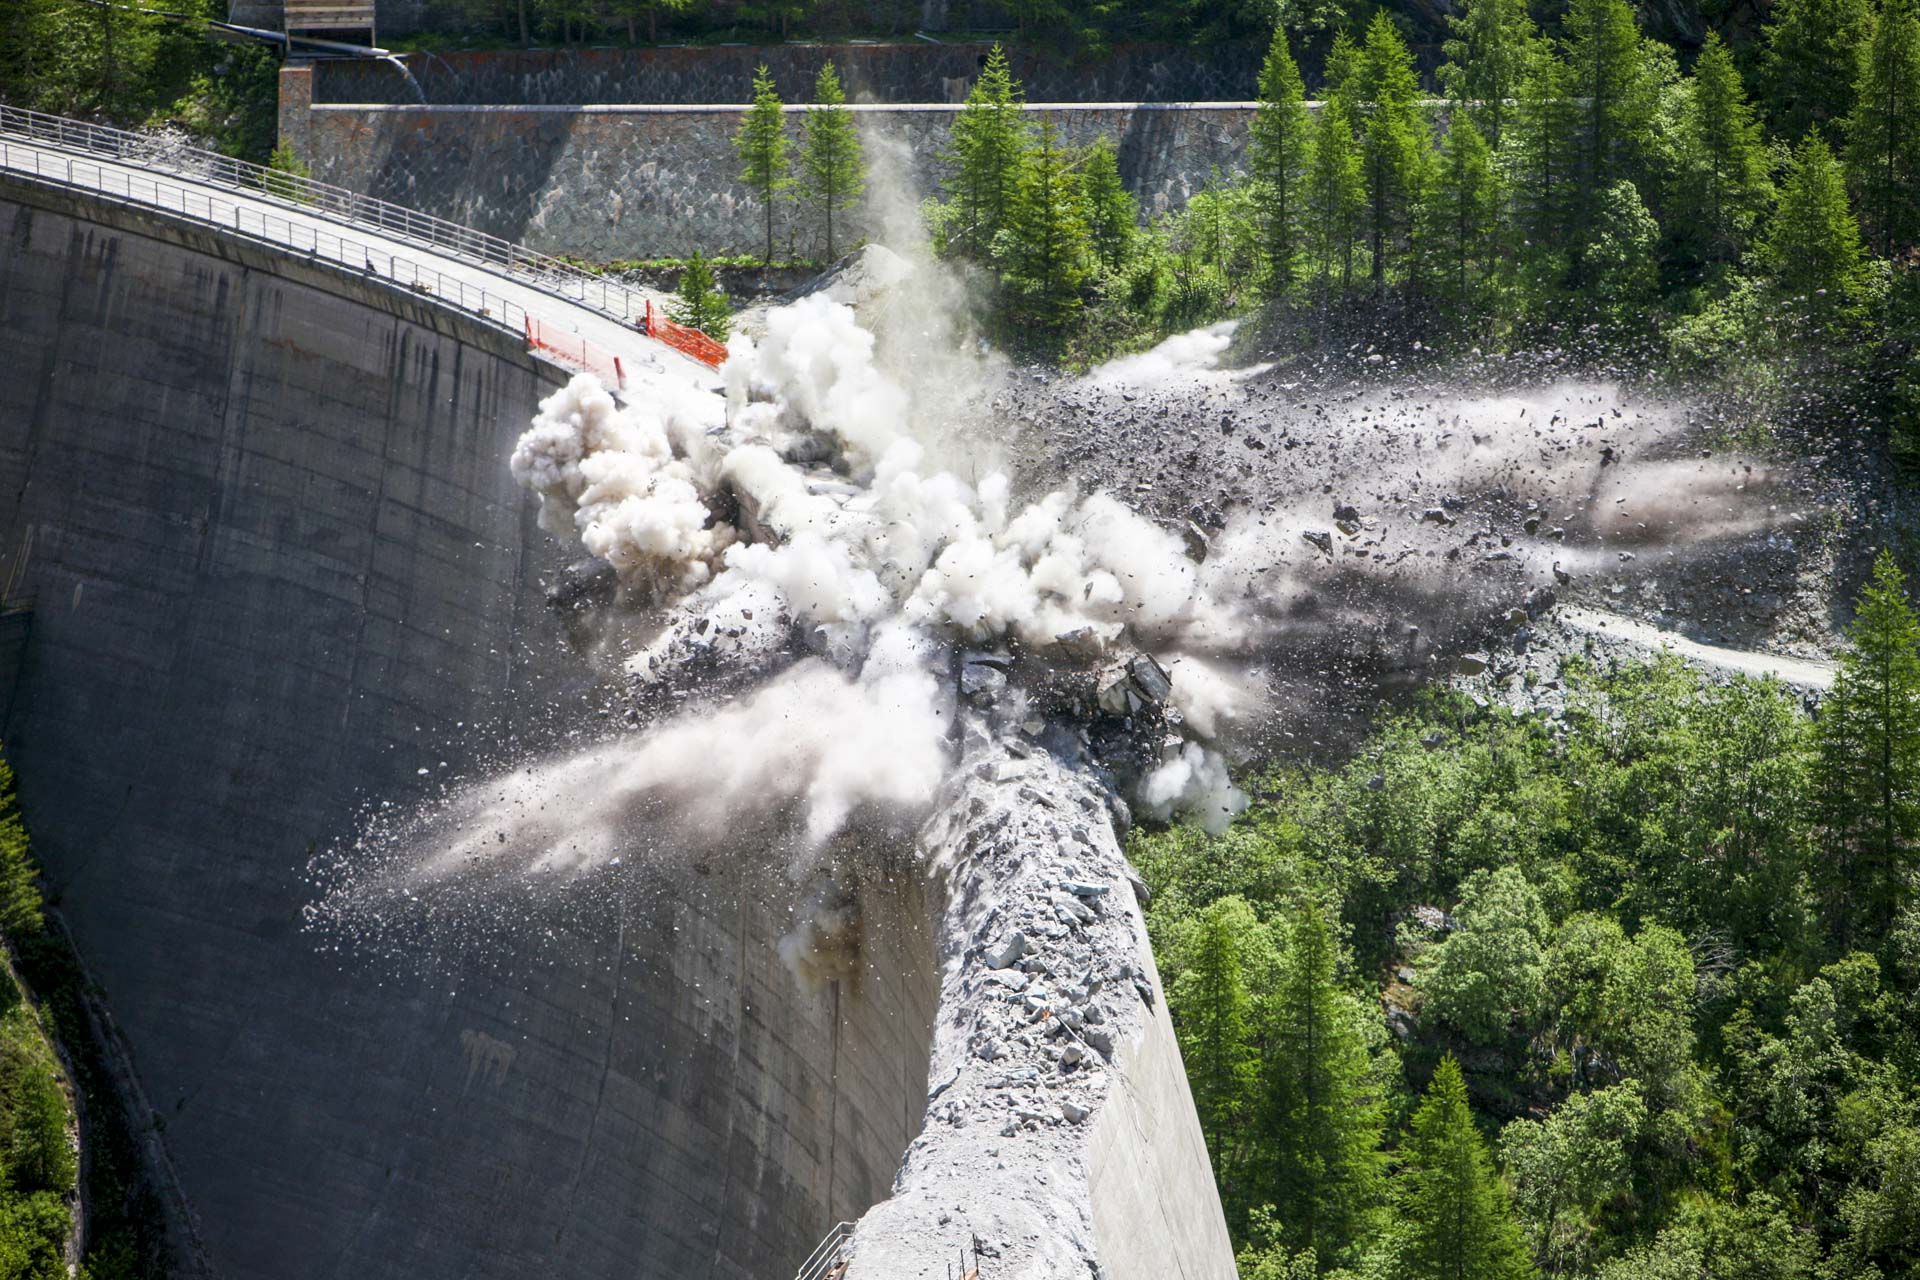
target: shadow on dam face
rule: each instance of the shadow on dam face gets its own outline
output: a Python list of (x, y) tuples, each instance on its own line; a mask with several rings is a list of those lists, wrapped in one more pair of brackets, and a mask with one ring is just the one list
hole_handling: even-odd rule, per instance
[(808, 988), (778, 958), (797, 889), (780, 877), (722, 865), (677, 868), (594, 919), (440, 939), (430, 963), (395, 965), (302, 930), (312, 851), (348, 833), (356, 812), (541, 732), (555, 708), (580, 706), (586, 678), (540, 601), (558, 555), (504, 466), (509, 448), (557, 377), (511, 339), (379, 286), (148, 214), (0, 181), (0, 305), (11, 370), (0, 382), (0, 560), (19, 565), (37, 606), (3, 729), (48, 883), (129, 1051), (138, 1120), (164, 1132), (165, 1175), (187, 1210), (176, 1226), (183, 1269), (227, 1277), (641, 1275), (764, 1279), (789, 1274), (829, 1225), (881, 1200), (922, 1120), (936, 973), (927, 882), (911, 872), (867, 883), (857, 978)]

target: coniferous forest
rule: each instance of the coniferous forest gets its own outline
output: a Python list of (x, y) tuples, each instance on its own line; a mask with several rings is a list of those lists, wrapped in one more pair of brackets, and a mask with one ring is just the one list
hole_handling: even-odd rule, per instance
[(1517, 716), (1447, 693), (1389, 721), (1343, 766), (1286, 768), (1256, 781), (1257, 803), (1220, 837), (1180, 828), (1135, 839), (1133, 852), (1155, 893), (1148, 916), (1196, 1101), (1247, 1280), (1324, 1276), (1674, 1280), (1909, 1277), (1920, 1269), (1920, 620), (1894, 559), (1883, 554), (1859, 601), (1838, 679), (1815, 720), (1797, 695), (1771, 681), (1712, 682), (1673, 658), (1652, 665), (1572, 671), (1565, 713)]

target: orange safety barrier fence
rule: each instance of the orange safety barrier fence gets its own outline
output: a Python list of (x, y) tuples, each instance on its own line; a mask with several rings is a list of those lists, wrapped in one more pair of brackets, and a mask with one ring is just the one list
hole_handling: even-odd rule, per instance
[(595, 374), (615, 390), (625, 389), (624, 368), (620, 358), (600, 350), (576, 334), (561, 329), (529, 313), (526, 317), (526, 339), (529, 350), (545, 352), (559, 361)]
[(651, 301), (647, 299), (642, 327), (643, 333), (713, 368), (717, 368), (727, 359), (727, 348), (699, 329), (681, 325), (665, 318), (656, 311)]

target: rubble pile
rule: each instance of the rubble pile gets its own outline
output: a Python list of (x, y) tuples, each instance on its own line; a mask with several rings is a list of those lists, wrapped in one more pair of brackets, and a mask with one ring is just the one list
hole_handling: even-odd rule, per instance
[(941, 1276), (938, 1260), (977, 1255), (984, 1275), (1101, 1275), (1087, 1186), (1090, 1134), (1130, 1050), (1160, 998), (1140, 913), (1146, 889), (1120, 850), (1110, 812), (1111, 791), (1098, 775), (1064, 764), (1041, 748), (992, 733), (978, 716), (969, 718), (961, 767), (948, 782), (922, 835), (922, 852), (949, 888), (941, 958), (943, 970), (924, 1130), (906, 1154), (893, 1196), (862, 1219), (850, 1247), (848, 1280), (906, 1280)]

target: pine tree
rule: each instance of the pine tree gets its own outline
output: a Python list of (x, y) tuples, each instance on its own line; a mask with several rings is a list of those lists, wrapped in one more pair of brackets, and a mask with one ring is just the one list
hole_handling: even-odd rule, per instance
[(1693, 74), (1691, 99), (1684, 120), (1683, 157), (1688, 170), (1679, 220), (1708, 261), (1729, 262), (1738, 259), (1770, 194), (1767, 155), (1761, 129), (1728, 49), (1715, 32), (1709, 32)]
[(1407, 1280), (1521, 1280), (1534, 1274), (1503, 1182), (1494, 1171), (1472, 1117), (1462, 1074), (1452, 1055), (1444, 1057), (1413, 1119), (1405, 1167), (1400, 1175), (1398, 1189), (1406, 1235), (1399, 1274)]
[(985, 254), (1003, 225), (1018, 192), (1027, 137), (1018, 84), (1013, 78), (1003, 50), (995, 44), (952, 129), (948, 157), (953, 171), (947, 188), (960, 216), (959, 242), (963, 254), (977, 259)]
[(1920, 19), (1915, 12), (1915, 0), (1885, 0), (1877, 19), (1858, 83), (1854, 108), (1847, 125), (1849, 170), (1865, 230), (1880, 253), (1889, 257), (1920, 242)]
[(1443, 54), (1450, 60), (1438, 70), (1441, 83), (1454, 103), (1455, 111), (1468, 113), (1480, 127), (1484, 138), (1497, 149), (1526, 71), (1530, 50), (1539, 37), (1524, 0), (1469, 0), (1462, 13), (1447, 18), (1452, 37), (1443, 44)]
[(1343, 294), (1351, 287), (1354, 249), (1358, 241), (1366, 208), (1365, 178), (1347, 106), (1340, 97), (1332, 97), (1324, 103), (1316, 125), (1306, 193), (1306, 213), (1309, 244), (1319, 264), (1319, 286), (1323, 299), (1332, 277), (1337, 272)]
[(1645, 154), (1651, 149), (1656, 97), (1644, 59), (1633, 10), (1622, 0), (1571, 0), (1564, 21), (1566, 63), (1572, 73), (1566, 90), (1583, 108), (1574, 185), (1574, 252), (1577, 266), (1586, 236), (1592, 231), (1604, 196), (1623, 180), (1639, 182)]
[(1259, 103), (1249, 130), (1249, 169), (1259, 182), (1265, 245), (1276, 295), (1286, 296), (1294, 286), (1303, 247), (1303, 190), (1310, 146), (1311, 123), (1304, 101), (1304, 83), (1289, 48), (1286, 30), (1277, 29), (1259, 79)]
[(1532, 50), (1506, 140), (1503, 159), (1511, 177), (1513, 218), (1537, 272), (1547, 262), (1565, 264), (1571, 244), (1577, 211), (1582, 108), (1574, 93), (1572, 71), (1558, 52), (1541, 43)]
[(1021, 310), (1043, 329), (1058, 333), (1081, 306), (1081, 288), (1088, 274), (1089, 240), (1076, 183), (1065, 149), (1058, 143), (1055, 126), (1050, 122), (1041, 125), (1034, 146), (1028, 151), (1011, 226), (1001, 234), (1005, 249), (996, 251), (1008, 263), (1007, 280), (1021, 300)]
[(1882, 940), (1899, 906), (1908, 898), (1920, 856), (1920, 621), (1907, 597), (1904, 578), (1890, 552), (1882, 551), (1875, 564), (1872, 579), (1860, 597), (1833, 687), (1822, 708), (1817, 730), (1820, 807), (1825, 836), (1826, 880), (1834, 927), (1843, 943), (1853, 938)]
[(739, 180), (754, 191), (763, 206), (765, 225), (765, 261), (770, 265), (773, 259), (774, 217), (778, 195), (790, 186), (782, 104), (765, 63), (758, 68), (753, 83), (753, 102), (733, 140), (735, 150), (744, 167)]
[(1356, 115), (1360, 103), (1361, 77), (1359, 71), (1362, 50), (1353, 40), (1349, 32), (1343, 29), (1336, 33), (1324, 65), (1323, 100), (1341, 99), (1350, 116)]
[(1215, 1174), (1227, 1196), (1227, 1210), (1236, 1223), (1245, 1216), (1240, 1173), (1252, 1146), (1248, 1140), (1260, 1064), (1249, 984), (1255, 958), (1248, 952), (1265, 941), (1264, 929), (1245, 900), (1233, 895), (1212, 902), (1195, 921), (1192, 933), (1177, 950), (1184, 965), (1170, 993), (1170, 1004), (1176, 1011), (1176, 1030)]
[(1831, 132), (1851, 113), (1861, 62), (1861, 52), (1868, 44), (1874, 18), (1869, 0), (1778, 0), (1765, 27), (1766, 49), (1763, 66), (1770, 115), (1776, 129), (1795, 142), (1815, 127)]
[(76, 1169), (69, 1127), (69, 1110), (65, 1092), (51, 1068), (30, 1062), (18, 1078), (18, 1098), (14, 1104), (5, 1163), (9, 1191), (32, 1193), (45, 1190), (62, 1195), (74, 1188)]
[(1864, 251), (1858, 227), (1849, 207), (1841, 168), (1817, 130), (1809, 134), (1789, 163), (1762, 256), (1770, 270), (1776, 287), (1794, 310), (1809, 317), (1817, 328), (1829, 328), (1849, 311), (1859, 292)]
[(44, 927), (42, 901), (37, 883), (38, 869), (33, 859), (11, 768), (4, 760), (0, 760), (0, 932), (16, 946), (27, 937), (39, 933)]
[(824, 223), (826, 255), (830, 261), (835, 257), (835, 214), (851, 206), (864, 189), (864, 168), (862, 146), (849, 111), (845, 108), (845, 94), (831, 61), (822, 65), (815, 84), (815, 108), (807, 113), (801, 162), (804, 188), (818, 208)]
[(1283, 1219), (1283, 1239), (1290, 1248), (1313, 1250), (1324, 1270), (1336, 1264), (1362, 1242), (1377, 1215), (1382, 1191), (1381, 1108), (1367, 1088), (1368, 1055), (1358, 1029), (1358, 1010), (1335, 982), (1335, 939), (1320, 906), (1303, 905), (1291, 928), (1280, 979), (1272, 998), (1268, 1059), (1264, 1076), (1269, 1092), (1261, 1139), (1270, 1170), (1264, 1184)]
[(1384, 287), (1390, 260), (1398, 256), (1407, 243), (1424, 181), (1431, 140), (1416, 110), (1418, 84), (1412, 57), (1390, 16), (1383, 10), (1376, 13), (1361, 51), (1356, 76), (1367, 113), (1362, 138), (1362, 164), (1367, 186), (1367, 224), (1371, 250), (1371, 271), (1376, 294)]
[(1600, 195), (1595, 204), (1584, 248), (1584, 284), (1588, 297), (1596, 304), (1603, 319), (1624, 334), (1636, 331), (1653, 301), (1659, 283), (1656, 251), (1660, 230), (1633, 183), (1622, 179)]
[(1457, 116), (1444, 142), (1430, 190), (1422, 206), (1422, 245), (1427, 261), (1425, 274), (1434, 292), (1458, 310), (1471, 313), (1481, 309), (1499, 272), (1502, 245), (1504, 195), (1491, 148), (1468, 117)]
[(676, 323), (700, 330), (715, 341), (725, 343), (730, 331), (731, 309), (725, 294), (718, 286), (710, 264), (704, 256), (696, 251), (682, 272), (676, 296), (666, 307), (668, 317)]
[(1086, 149), (1080, 167), (1080, 184), (1088, 230), (1094, 252), (1102, 267), (1108, 271), (1118, 270), (1131, 256), (1138, 220), (1138, 206), (1132, 195), (1126, 190), (1119, 171), (1117, 157), (1111, 140), (1103, 135)]

